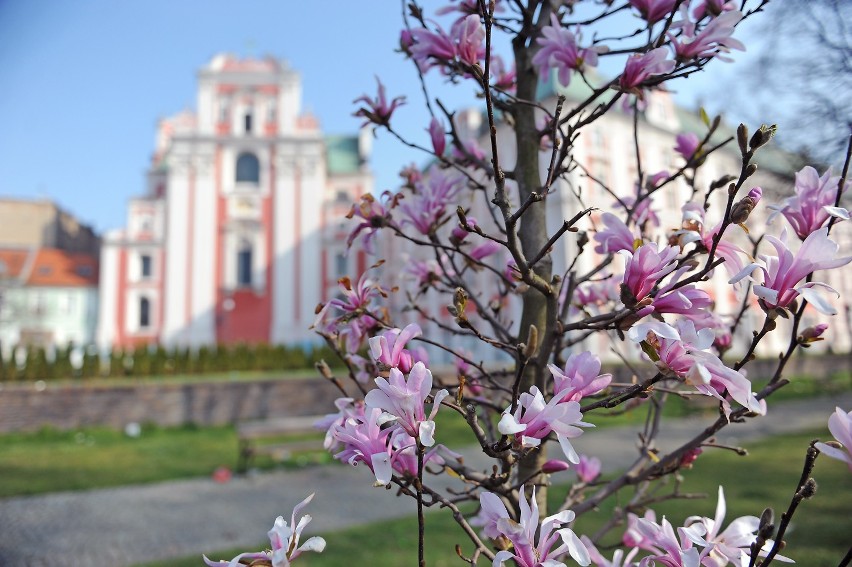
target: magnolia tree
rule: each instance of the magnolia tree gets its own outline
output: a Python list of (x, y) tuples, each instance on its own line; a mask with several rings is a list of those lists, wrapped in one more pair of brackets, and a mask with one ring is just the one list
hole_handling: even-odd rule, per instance
[[(841, 204), (849, 158), (840, 177), (807, 167), (796, 175), (795, 194), (769, 207), (779, 219), (765, 236), (749, 215), (767, 202), (750, 180), (757, 170), (755, 158), (772, 138), (774, 127), (740, 128), (727, 141), (710, 143), (721, 122), (704, 116), (706, 135), (677, 135), (681, 166), (654, 174), (643, 168), (640, 117), (647, 99), (673, 79), (687, 77), (744, 45), (734, 37), (738, 24), (757, 15), (768, 1), (679, 0), (499, 1), (460, 0), (429, 14), (417, 2), (406, 2), (399, 51), (416, 66), (427, 113), (425, 144), (395, 128), (393, 114), (406, 100), (388, 97), (380, 81), (377, 96), (357, 99), (366, 123), (423, 152), (427, 168), (406, 168), (402, 189), (363, 197), (350, 214), (355, 223), (350, 239), (381, 257), (391, 239), (411, 254), (403, 267), (377, 264), (355, 281), (343, 278), (339, 297), (319, 307), (315, 327), (348, 367), (348, 378), (337, 377), (323, 361), (317, 368), (344, 394), (324, 422), (326, 448), (339, 460), (372, 471), (371, 480), (417, 502), (420, 566), (429, 537), (424, 508), (448, 508), (469, 543), (456, 548), (461, 562), (551, 567), (565, 564), (698, 566), (767, 565), (779, 559), (786, 528), (798, 503), (815, 492), (811, 471), (820, 452), (852, 464), (852, 415), (839, 408), (828, 423), (837, 441), (812, 444), (789, 508), (776, 523), (770, 510), (724, 523), (725, 499), (720, 486), (716, 518), (691, 516), (679, 528), (653, 514), (652, 503), (682, 496), (674, 479), (731, 423), (751, 422), (772, 411), (771, 394), (788, 384), (783, 370), (796, 351), (820, 339), (835, 312), (833, 290), (813, 275), (851, 262), (832, 239), (834, 224), (849, 217)], [(615, 187), (595, 177), (577, 157), (576, 146), (590, 125), (616, 111), (633, 121), (633, 150), (610, 159), (631, 164), (632, 188)], [(645, 412), (631, 466), (600, 479), (600, 460), (576, 451), (571, 440), (595, 434), (587, 418), (616, 410)], [(665, 401), (675, 395), (691, 401), (704, 397), (718, 406), (718, 414), (693, 438), (666, 452), (656, 446)], [(304, 519), (296, 524), (295, 511), (289, 527), (280, 517), (270, 532), (272, 550), (209, 565), (286, 565), (304, 550), (321, 551), (326, 542), (316, 537), (299, 546)], [(429, 89), (435, 78), (460, 86), (473, 86), (484, 108), (488, 134), (477, 140)], [(438, 412), (461, 415), (480, 458), (467, 460), (445, 447), (435, 419)], [(760, 342), (777, 332), (787, 336), (767, 385), (755, 389), (746, 374)], [(614, 350), (636, 369), (633, 382), (620, 383), (601, 371), (601, 359), (582, 346), (597, 335), (606, 335)], [(685, 188), (681, 225), (667, 231), (657, 217), (654, 199), (673, 183)], [(613, 517), (596, 533), (578, 534), (571, 528), (574, 519), (619, 497)], [(728, 316), (717, 312), (707, 286), (715, 273), (736, 293), (740, 307)], [(701, 182), (704, 164), (727, 144), (739, 155), (738, 169)], [(577, 83), (584, 83), (585, 100), (567, 102), (564, 96), (539, 97), (542, 85)], [(609, 195), (605, 213), (588, 205), (576, 187), (577, 175)], [(761, 321), (742, 345), (731, 345), (748, 309), (759, 312)], [(455, 371), (432, 374), (426, 345), (455, 361)], [(579, 480), (571, 486), (550, 488), (549, 474), (573, 467)], [(609, 80), (592, 71), (606, 57), (619, 62), (621, 71)], [(576, 214), (550, 226), (548, 208), (565, 202)], [(624, 545), (604, 555), (595, 544), (615, 534)], [(412, 275), (400, 288), (383, 282), (384, 276), (402, 270)], [(452, 317), (442, 317), (423, 306), (438, 297)], [(547, 490), (558, 490), (559, 507), (548, 510)], [(826, 321), (804, 329), (804, 314)], [(458, 506), (469, 501), (478, 505), (475, 513), (464, 513)], [(433, 474), (453, 477), (452, 487), (435, 481)], [(477, 357), (461, 345), (481, 342)], [(416, 313), (418, 324), (391, 315)], [(557, 253), (568, 259), (555, 271)]]

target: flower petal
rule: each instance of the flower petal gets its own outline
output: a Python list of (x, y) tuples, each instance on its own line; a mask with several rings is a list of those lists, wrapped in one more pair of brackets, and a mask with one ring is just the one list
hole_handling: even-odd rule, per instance
[(370, 459), (375, 476), (378, 483), (383, 486), (389, 484), (392, 478), (392, 469), (389, 455), (385, 452), (382, 452), (371, 455)]

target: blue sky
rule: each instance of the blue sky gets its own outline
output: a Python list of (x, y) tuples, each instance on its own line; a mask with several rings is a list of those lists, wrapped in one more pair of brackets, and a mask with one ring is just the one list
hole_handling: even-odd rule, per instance
[[(195, 106), (195, 71), (219, 52), (284, 58), (302, 75), (303, 107), (317, 115), (326, 133), (355, 132), (361, 121), (351, 116), (355, 97), (376, 92), (374, 74), (380, 75), (390, 95), (409, 94), (410, 104), (398, 110), (399, 127), (425, 143), (425, 121), (413, 66), (394, 51), (402, 24), (400, 2), (260, 0), (231, 1), (215, 0), (156, 0), (136, 1), (95, 0), (0, 0), (0, 125), (0, 195), (52, 199), (99, 231), (124, 226), (127, 199), (144, 191), (144, 174), (152, 152), (157, 119)], [(395, 186), (399, 167), (419, 157), (381, 134), (375, 143), (372, 164), (378, 190)], [(469, 89), (442, 89), (442, 98), (450, 109), (470, 102)], [(687, 104), (695, 99), (694, 88), (680, 90), (679, 101)], [(709, 85), (706, 73), (695, 86)], [(433, 85), (441, 82), (438, 76), (431, 76)]]

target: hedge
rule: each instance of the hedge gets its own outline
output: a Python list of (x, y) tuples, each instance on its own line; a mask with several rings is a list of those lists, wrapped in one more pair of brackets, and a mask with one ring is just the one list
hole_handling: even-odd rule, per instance
[(130, 349), (114, 349), (107, 353), (100, 353), (94, 348), (70, 347), (48, 351), (40, 347), (17, 347), (5, 356), (0, 352), (0, 381), (24, 381), (78, 378), (97, 378), (142, 377), (180, 375), (200, 375), (236, 371), (264, 371), (268, 372), (307, 369), (313, 368), (314, 362), (322, 358), (330, 362), (336, 361), (336, 357), (328, 347), (308, 347), (260, 344), (203, 346), (196, 349), (178, 347), (168, 348), (161, 345), (152, 345)]

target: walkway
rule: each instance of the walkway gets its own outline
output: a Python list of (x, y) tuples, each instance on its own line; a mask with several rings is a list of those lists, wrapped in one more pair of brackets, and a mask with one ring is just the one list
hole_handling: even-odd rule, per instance
[[(395, 491), (372, 487), (369, 470), (339, 466), (325, 466), (300, 470), (265, 473), (220, 484), (205, 478), (164, 483), (0, 500), (0, 564), (4, 567), (124, 567), (147, 561), (197, 554), (208, 552), (239, 546), (252, 551), (264, 538), (276, 515), (289, 515), (294, 505), (311, 492), (318, 493), (307, 511), (314, 517), (308, 535), (323, 534), (353, 525), (412, 514), (415, 506), (411, 500), (395, 497)], [(852, 408), (852, 391), (842, 396), (771, 405), (767, 416), (745, 425), (734, 424), (724, 430), (718, 442), (735, 444), (753, 441), (764, 436), (826, 426), (827, 418), (837, 405), (846, 409)], [(634, 458), (635, 432), (611, 427), (582, 437), (575, 442), (578, 451), (598, 455), (608, 470)], [(658, 443), (661, 448), (672, 447), (706, 425), (706, 420), (679, 420), (667, 422)]]

